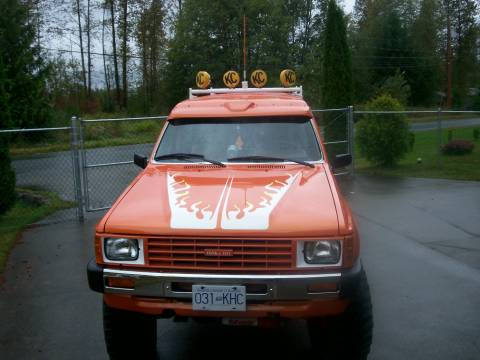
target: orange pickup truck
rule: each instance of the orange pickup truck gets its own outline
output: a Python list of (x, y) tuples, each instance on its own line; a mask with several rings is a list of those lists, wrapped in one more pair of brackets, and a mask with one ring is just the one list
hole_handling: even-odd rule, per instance
[(312, 344), (321, 358), (366, 359), (370, 350), (373, 323), (369, 287), (359, 256), (359, 237), (352, 214), (338, 187), (332, 170), (350, 165), (351, 155), (343, 155), (328, 159), (314, 116), (301, 95), (301, 88), (253, 89), (206, 89), (176, 105), (170, 115), (149, 158), (135, 155), (134, 162), (143, 169), (96, 226), (95, 255), (87, 267), (90, 288), (103, 294), (103, 317), (106, 346), (111, 359), (129, 357), (138, 359), (154, 358), (156, 349), (156, 319), (161, 318), (210, 320), (229, 325), (271, 326), (292, 319), (305, 319)]

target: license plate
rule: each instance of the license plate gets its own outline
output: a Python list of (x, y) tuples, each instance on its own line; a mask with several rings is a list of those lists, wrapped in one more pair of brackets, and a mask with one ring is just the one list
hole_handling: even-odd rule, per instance
[(192, 285), (192, 306), (193, 310), (214, 311), (246, 311), (246, 293), (245, 286), (231, 286), (209, 285)]

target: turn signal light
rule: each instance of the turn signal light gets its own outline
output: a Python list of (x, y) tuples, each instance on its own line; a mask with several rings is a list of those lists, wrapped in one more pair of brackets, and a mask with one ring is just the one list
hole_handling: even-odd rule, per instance
[(123, 278), (111, 277), (107, 277), (106, 282), (107, 282), (107, 286), (111, 287), (120, 288), (130, 289), (134, 289), (134, 287), (135, 283), (133, 278)]
[(338, 289), (337, 284), (335, 283), (329, 283), (319, 282), (321, 283), (316, 283), (308, 285), (308, 293), (317, 293), (336, 292)]

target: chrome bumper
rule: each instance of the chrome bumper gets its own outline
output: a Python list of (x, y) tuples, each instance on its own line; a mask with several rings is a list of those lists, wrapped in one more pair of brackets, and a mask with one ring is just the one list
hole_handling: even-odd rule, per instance
[[(135, 296), (161, 298), (191, 299), (191, 291), (179, 291), (178, 288), (184, 288), (190, 284), (221, 285), (247, 285), (247, 299), (260, 301), (277, 300), (300, 300), (330, 297), (338, 297), (342, 290), (344, 284), (351, 282), (352, 275), (356, 275), (361, 267), (360, 262), (347, 272), (334, 272), (315, 274), (253, 275), (245, 274), (208, 274), (186, 273), (164, 273), (109, 269), (102, 269), (95, 264), (89, 263), (88, 268), (89, 283), (92, 290), (112, 294), (123, 294)], [(108, 286), (106, 279), (115, 277), (135, 279), (135, 285), (133, 289), (112, 287)], [(309, 286), (320, 283), (337, 284), (337, 291), (329, 292), (309, 292)], [(256, 288), (256, 292), (248, 292), (249, 287)]]

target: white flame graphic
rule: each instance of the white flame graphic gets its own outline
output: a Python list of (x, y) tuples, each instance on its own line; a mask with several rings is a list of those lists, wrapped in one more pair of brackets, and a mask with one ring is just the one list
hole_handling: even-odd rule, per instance
[(234, 177), (228, 177), (218, 200), (215, 210), (211, 210), (209, 204), (202, 206), (202, 201), (198, 201), (188, 206), (187, 201), (190, 197), (190, 191), (191, 187), (185, 179), (178, 181), (175, 178), (176, 174), (167, 173), (167, 182), (169, 202), (171, 213), (171, 219), (170, 224), (171, 228), (186, 229), (215, 229), (217, 226), (220, 209), (223, 200), (223, 205), (220, 225), (222, 229), (237, 230), (267, 230), (269, 227), (270, 214), (285, 195), (300, 173), (293, 175), (289, 174), (288, 178), (285, 182), (276, 180), (266, 185), (260, 204), (256, 207), (250, 202), (246, 201), (246, 206), (240, 208), (235, 203), (233, 211), (227, 209), (232, 189), (232, 185), (234, 181)]
[[(262, 201), (260, 202), (259, 206), (255, 208), (254, 205), (247, 201), (245, 206), (242, 210), (236, 205), (235, 210), (227, 211), (227, 206), (231, 191), (233, 179), (230, 182), (223, 208), (221, 222), (221, 227), (224, 229), (239, 230), (267, 230), (269, 227), (269, 222), (270, 214), (286, 193), (300, 173), (293, 175), (289, 174), (289, 178), (284, 182), (277, 180), (265, 186), (264, 196), (261, 197)], [(277, 187), (272, 186), (277, 184)]]
[(215, 229), (217, 225), (221, 201), (224, 195), (227, 185), (226, 183), (225, 186), (221, 194), (216, 207), (214, 211), (209, 210), (210, 205), (208, 205), (201, 207), (202, 202), (200, 201), (193, 204), (189, 208), (186, 201), (189, 197), (189, 190), (191, 187), (186, 180), (176, 181), (175, 178), (175, 174), (167, 173), (167, 184), (170, 209), (171, 209), (171, 217), (170, 224), (171, 228), (205, 229)]

